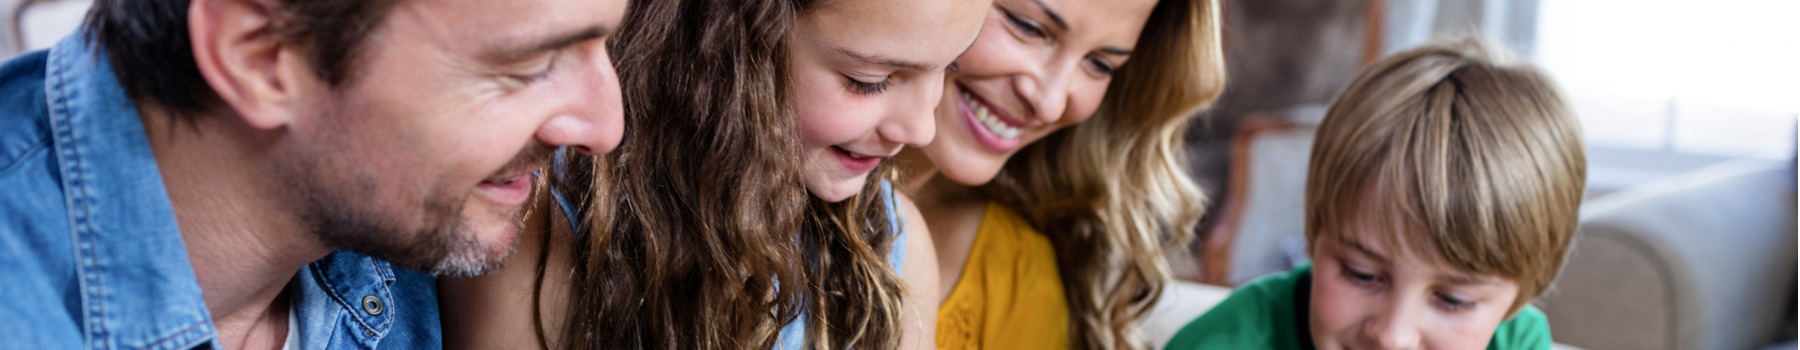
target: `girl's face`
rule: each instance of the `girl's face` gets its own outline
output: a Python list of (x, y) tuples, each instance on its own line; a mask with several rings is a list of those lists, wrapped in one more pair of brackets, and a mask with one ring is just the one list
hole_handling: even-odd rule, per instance
[(1063, 128), (1085, 121), (1095, 112), (1116, 69), (1127, 62), (1154, 6), (1156, 0), (996, 0), (976, 42), (957, 62), (958, 69), (944, 82), (943, 97), (935, 112), (939, 138), (922, 149), (943, 175), (963, 185), (978, 186), (989, 182), (1010, 157), (1025, 146)]
[(906, 145), (921, 146), (931, 142), (936, 131), (931, 108), (937, 105), (946, 67), (974, 41), (989, 3), (985, 0), (838, 0), (803, 13), (790, 37), (794, 100), (802, 138), (805, 186), (815, 196), (835, 203), (858, 193), (875, 167)]

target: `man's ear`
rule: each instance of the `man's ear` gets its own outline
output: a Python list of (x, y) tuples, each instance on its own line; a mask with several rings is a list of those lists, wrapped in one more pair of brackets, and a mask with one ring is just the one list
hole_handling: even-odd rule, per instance
[(282, 9), (274, 0), (193, 0), (189, 9), (188, 23), (193, 52), (200, 73), (222, 102), (247, 124), (258, 129), (275, 129), (291, 123), (301, 112), (303, 92), (319, 83), (311, 73), (302, 53), (282, 36)]

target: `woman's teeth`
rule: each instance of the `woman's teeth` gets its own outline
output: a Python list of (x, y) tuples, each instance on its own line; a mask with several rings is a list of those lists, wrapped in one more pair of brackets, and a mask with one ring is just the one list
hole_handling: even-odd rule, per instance
[(975, 117), (988, 131), (997, 136), (1004, 139), (1013, 139), (1018, 137), (1022, 133), (1019, 129), (1011, 126), (992, 115), (989, 109), (980, 103), (966, 92), (962, 92), (963, 101), (966, 101), (967, 107), (972, 110)]

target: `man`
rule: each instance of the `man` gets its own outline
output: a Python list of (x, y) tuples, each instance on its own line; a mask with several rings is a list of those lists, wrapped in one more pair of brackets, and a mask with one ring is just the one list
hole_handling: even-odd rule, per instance
[(439, 348), (436, 293), (430, 276), (397, 268), (415, 268), (433, 275), (474, 275), (494, 267), (511, 249), (519, 233), (518, 215), (552, 146), (600, 154), (616, 146), (622, 131), (618, 83), (603, 41), (622, 18), (626, 0), (97, 0), (84, 28), (47, 51), (24, 54), (0, 65), (0, 208), (0, 340), (0, 348)]

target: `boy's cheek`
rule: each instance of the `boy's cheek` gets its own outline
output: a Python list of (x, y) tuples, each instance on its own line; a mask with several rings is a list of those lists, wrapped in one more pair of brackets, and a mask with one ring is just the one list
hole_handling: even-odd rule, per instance
[(1489, 289), (1480, 294), (1487, 301), (1476, 309), (1462, 312), (1435, 310), (1433, 314), (1437, 319), (1427, 323), (1427, 345), (1438, 345), (1434, 349), (1484, 349), (1491, 341), (1499, 326), (1512, 316), (1508, 310), (1511, 302), (1518, 294), (1519, 289), (1516, 283), (1508, 281), (1502, 286)]
[(1504, 307), (1489, 309), (1470, 314), (1461, 314), (1441, 315), (1442, 319), (1428, 323), (1427, 336), (1426, 340), (1433, 349), (1485, 349), (1491, 341), (1499, 326), (1507, 317)]
[(1314, 273), (1313, 278), (1309, 311), (1309, 320), (1310, 332), (1318, 349), (1342, 349), (1341, 341), (1347, 336), (1353, 336), (1357, 326), (1368, 312), (1365, 308), (1381, 307), (1380, 301), (1358, 295), (1347, 282), (1319, 273)]

